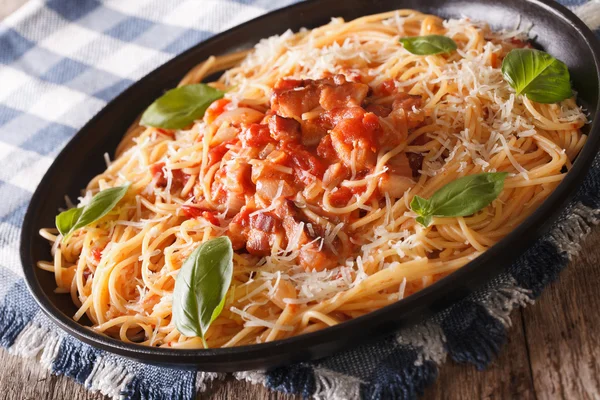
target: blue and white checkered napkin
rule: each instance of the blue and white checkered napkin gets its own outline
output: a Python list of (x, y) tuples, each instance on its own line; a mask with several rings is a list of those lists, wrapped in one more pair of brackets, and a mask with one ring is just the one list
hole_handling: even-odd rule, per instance
[[(0, 255), (0, 343), (15, 354), (38, 359), (54, 373), (71, 376), (90, 390), (99, 391), (114, 398), (135, 399), (192, 399), (208, 380), (220, 377), (216, 374), (191, 372), (148, 366), (95, 349), (68, 336), (56, 327), (40, 312), (25, 288), (18, 252), (20, 227), (31, 195), (53, 158), (81, 126), (122, 90), (164, 62), (207, 37), (278, 7), (296, 1), (240, 0), (137, 0), (133, 1), (51, 0), (44, 2), (32, 0), (0, 24)], [(266, 385), (271, 389), (324, 399), (413, 399), (436, 378), (438, 368), (449, 356), (453, 361), (471, 363), (480, 368), (485, 367), (500, 349), (505, 339), (511, 309), (532, 301), (579, 250), (577, 243), (600, 219), (600, 159), (597, 159), (591, 172), (574, 201), (548, 234), (484, 290), (420, 325), (380, 340), (317, 362), (305, 363), (271, 370), (238, 373), (235, 377)], [(600, 3), (574, 0), (562, 0), (596, 30), (600, 26)]]

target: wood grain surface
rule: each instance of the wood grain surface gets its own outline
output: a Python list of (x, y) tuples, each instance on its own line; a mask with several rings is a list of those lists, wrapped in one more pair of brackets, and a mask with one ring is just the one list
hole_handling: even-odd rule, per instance
[[(470, 365), (460, 365), (450, 362), (444, 365), (435, 384), (427, 390), (423, 399), (431, 400), (488, 399), (520, 399), (524, 400), (567, 399), (600, 399), (600, 336), (597, 332), (600, 325), (600, 298), (598, 294), (600, 285), (600, 228), (596, 228), (583, 244), (581, 254), (561, 275), (560, 280), (547, 288), (535, 305), (512, 312), (512, 322), (507, 343), (498, 358), (485, 371), (478, 371)], [(71, 379), (60, 376), (54, 376), (42, 368), (38, 362), (15, 357), (0, 348), (0, 398), (8, 400), (98, 400), (107, 398), (99, 394), (90, 393)], [(198, 398), (215, 400), (228, 399), (287, 400), (296, 397), (270, 392), (261, 386), (236, 381), (231, 378), (215, 382)], [(14, 10), (27, 0), (0, 0), (0, 20)]]

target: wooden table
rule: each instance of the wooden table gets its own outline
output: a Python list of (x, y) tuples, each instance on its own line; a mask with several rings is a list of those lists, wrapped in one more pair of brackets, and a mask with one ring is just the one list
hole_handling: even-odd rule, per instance
[[(583, 244), (581, 256), (573, 261), (557, 282), (548, 287), (535, 305), (514, 311), (507, 343), (496, 361), (484, 371), (478, 371), (470, 365), (459, 365), (449, 362), (444, 365), (435, 384), (425, 392), (424, 399), (445, 399), (449, 400), (470, 399), (600, 399), (600, 312), (600, 227), (595, 229)], [(53, 376), (37, 363), (10, 355), (3, 348), (0, 352), (0, 386), (4, 400), (105, 399), (103, 395), (90, 393), (69, 378)], [(198, 398), (205, 399), (291, 399), (295, 397), (270, 392), (263, 387), (229, 379), (215, 382)], [(0, 0), (0, 20), (15, 9), (27, 0)]]

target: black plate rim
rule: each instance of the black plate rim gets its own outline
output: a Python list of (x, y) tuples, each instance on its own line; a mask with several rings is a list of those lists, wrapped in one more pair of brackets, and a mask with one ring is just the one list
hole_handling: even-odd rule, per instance
[[(79, 130), (55, 159), (34, 193), (26, 213), (20, 239), (20, 253), (26, 283), (35, 300), (45, 314), (63, 330), (90, 345), (120, 355), (148, 363), (201, 369), (213, 371), (235, 371), (258, 368), (253, 359), (264, 360), (258, 364), (274, 366), (283, 363), (281, 355), (294, 354), (295, 358), (284, 357), (288, 362), (315, 358), (325, 356), (317, 351), (302, 353), (303, 344), (314, 347), (333, 342), (357, 341), (356, 334), (349, 334), (366, 327), (373, 322), (388, 318), (394, 314), (403, 316), (394, 329), (410, 324), (432, 314), (414, 315), (420, 312), (425, 312), (423, 304), (432, 304), (435, 298), (450, 294), (460, 280), (462, 287), (466, 283), (479, 288), (499, 272), (498, 267), (485, 271), (485, 265), (500, 257), (512, 263), (516, 257), (507, 257), (506, 253), (515, 253), (515, 246), (523, 250), (540, 237), (557, 217), (582, 181), (600, 145), (600, 105), (591, 116), (592, 122), (588, 139), (570, 172), (544, 203), (520, 225), (502, 240), (484, 253), (447, 277), (409, 297), (361, 317), (315, 332), (273, 342), (229, 348), (188, 350), (157, 348), (125, 343), (96, 333), (72, 320), (56, 307), (43, 291), (35, 275), (33, 262), (28, 244), (33, 226), (32, 216), (37, 204), (42, 201), (41, 195), (43, 183), (56, 167), (56, 160), (73, 150), (75, 140), (99, 119), (103, 117), (107, 107), (113, 102), (142, 85), (160, 70), (167, 69), (176, 60), (193, 52), (196, 47), (206, 45), (258, 21), (271, 19), (319, 1), (311, 0), (287, 6), (241, 24), (199, 43), (151, 72), (136, 82), (109, 103)], [(573, 27), (591, 50), (597, 75), (600, 81), (600, 44), (591, 30), (567, 8), (555, 2), (546, 0), (525, 0), (523, 1), (551, 12), (555, 18), (563, 20)], [(456, 294), (456, 302), (467, 294)]]

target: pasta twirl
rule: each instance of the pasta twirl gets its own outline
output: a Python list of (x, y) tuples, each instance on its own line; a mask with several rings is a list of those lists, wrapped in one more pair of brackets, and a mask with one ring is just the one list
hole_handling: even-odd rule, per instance
[[(115, 160), (90, 182), (79, 204), (86, 205), (94, 192), (131, 183), (120, 205), (97, 221), (75, 232), (65, 240), (53, 228), (40, 231), (52, 244), (53, 261), (39, 263), (40, 268), (54, 272), (58, 292), (69, 293), (79, 308), (75, 320), (87, 315), (95, 331), (129, 342), (177, 348), (204, 348), (201, 338), (181, 336), (171, 320), (172, 294), (178, 269), (199, 243), (227, 234), (235, 247), (233, 277), (222, 312), (204, 335), (208, 347), (228, 347), (276, 340), (332, 326), (393, 303), (429, 285), (469, 262), (499, 241), (535, 210), (561, 181), (587, 139), (580, 130), (587, 120), (573, 98), (554, 104), (539, 104), (516, 94), (504, 79), (499, 65), (511, 49), (529, 47), (523, 32), (494, 32), (485, 25), (465, 19), (447, 21), (411, 10), (402, 10), (345, 21), (336, 18), (323, 27), (263, 39), (252, 51), (209, 58), (184, 76), (179, 86), (202, 82), (205, 77), (225, 69), (223, 76), (209, 86), (226, 91), (224, 98), (213, 102), (201, 119), (180, 130), (133, 125), (118, 147)], [(488, 206), (470, 216), (434, 218), (428, 227), (418, 224), (409, 205), (415, 194), (427, 199), (445, 185), (461, 177), (486, 172), (509, 172), (500, 195)], [(427, 55), (411, 54), (398, 40), (403, 37), (433, 35), (449, 36), (457, 45), (456, 51)]]

